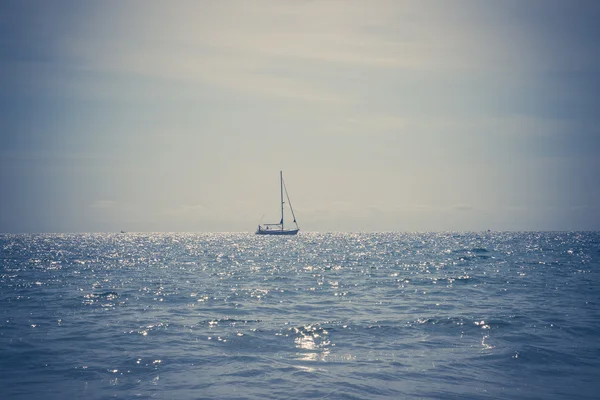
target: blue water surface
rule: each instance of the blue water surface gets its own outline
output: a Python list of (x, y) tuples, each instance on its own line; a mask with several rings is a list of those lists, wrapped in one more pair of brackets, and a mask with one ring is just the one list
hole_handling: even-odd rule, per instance
[(193, 234), (189, 233), (62, 234), (0, 235), (0, 384), (3, 399), (117, 398), (162, 399), (225, 399), (306, 398), (353, 399), (401, 398), (412, 399), (597, 399), (600, 390), (600, 232), (371, 233), (302, 233), (294, 237), (267, 237), (244, 233)]

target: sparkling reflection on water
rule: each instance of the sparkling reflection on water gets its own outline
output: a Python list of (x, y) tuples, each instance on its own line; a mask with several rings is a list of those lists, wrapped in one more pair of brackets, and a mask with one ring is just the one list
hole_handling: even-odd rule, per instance
[(370, 234), (302, 234), (294, 238), (258, 237), (248, 234), (130, 234), (0, 235), (2, 254), (0, 276), (0, 383), (7, 398), (263, 398), (592, 398), (599, 389), (600, 346), (596, 338), (600, 327), (599, 233), (490, 233)]

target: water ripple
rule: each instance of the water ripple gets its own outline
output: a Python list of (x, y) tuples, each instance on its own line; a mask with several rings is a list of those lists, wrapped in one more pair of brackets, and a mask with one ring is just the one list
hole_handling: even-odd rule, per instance
[(600, 347), (596, 338), (600, 329), (599, 233), (592, 232), (503, 232), (449, 233), (304, 234), (291, 238), (262, 238), (247, 234), (135, 234), (0, 235), (0, 383), (6, 398), (243, 398), (549, 398), (557, 399), (594, 398), (599, 389)]

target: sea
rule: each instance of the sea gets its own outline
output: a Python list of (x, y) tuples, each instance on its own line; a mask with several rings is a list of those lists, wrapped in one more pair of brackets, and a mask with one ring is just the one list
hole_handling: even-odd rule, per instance
[(83, 234), (0, 234), (0, 399), (596, 399), (600, 398), (600, 232), (301, 233), (296, 236), (269, 237), (245, 233), (105, 233)]

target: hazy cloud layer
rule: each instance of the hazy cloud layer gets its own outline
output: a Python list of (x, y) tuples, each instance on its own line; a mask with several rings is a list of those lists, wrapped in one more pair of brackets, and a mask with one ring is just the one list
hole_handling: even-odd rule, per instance
[(252, 230), (259, 220), (278, 220), (278, 171), (283, 168), (301, 227), (308, 230), (384, 230), (599, 229), (600, 221), (596, 206), (600, 201), (598, 104), (600, 61), (597, 51), (599, 5), (591, 1), (479, 1), (264, 1), (131, 1), (27, 3), (7, 2), (0, 6), (0, 115), (4, 124), (0, 137), (0, 231), (95, 231), (99, 230), (210, 231)]

